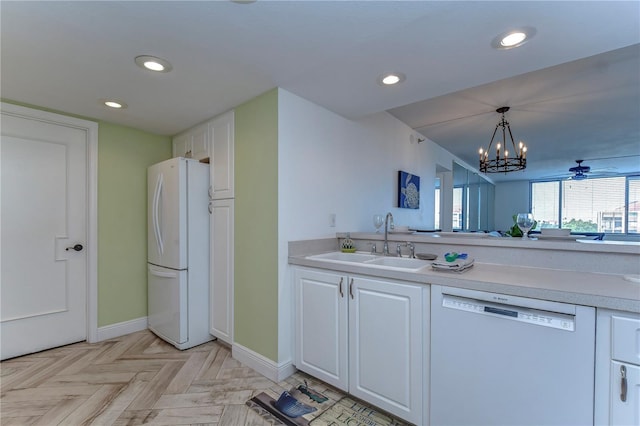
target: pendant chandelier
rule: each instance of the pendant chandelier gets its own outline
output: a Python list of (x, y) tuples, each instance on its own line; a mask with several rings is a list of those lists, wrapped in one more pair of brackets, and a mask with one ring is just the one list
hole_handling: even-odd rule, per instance
[[(527, 148), (521, 140), (517, 148), (515, 144), (509, 123), (505, 118), (505, 114), (510, 108), (506, 106), (497, 109), (496, 112), (502, 115), (500, 122), (497, 124), (492, 136), (490, 143), (486, 150), (479, 148), (479, 157), (480, 171), (484, 173), (504, 173), (526, 169), (526, 156)], [(494, 159), (489, 157), (496, 134), (501, 126), (502, 142), (497, 140)], [(510, 139), (513, 151), (509, 152), (507, 144), (507, 132)]]

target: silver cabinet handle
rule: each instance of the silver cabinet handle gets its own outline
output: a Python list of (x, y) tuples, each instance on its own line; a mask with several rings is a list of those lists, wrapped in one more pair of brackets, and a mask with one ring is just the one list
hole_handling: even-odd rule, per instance
[(349, 291), (351, 298), (354, 299), (353, 290), (353, 283), (354, 279), (352, 278), (350, 282)]
[(620, 368), (621, 379), (620, 398), (622, 402), (626, 402), (627, 398), (627, 385), (626, 368), (623, 364)]
[(211, 215), (212, 213), (212, 205), (211, 201), (208, 205), (208, 210)]
[(343, 298), (344, 296), (343, 290), (342, 286), (344, 277), (342, 277), (340, 278), (339, 287), (339, 292), (341, 297)]

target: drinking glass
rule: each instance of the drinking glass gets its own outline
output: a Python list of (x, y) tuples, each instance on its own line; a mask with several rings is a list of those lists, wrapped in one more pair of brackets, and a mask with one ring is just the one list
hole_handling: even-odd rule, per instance
[(376, 229), (376, 233), (380, 233), (380, 228), (384, 223), (384, 219), (383, 215), (377, 214), (373, 216), (373, 223)]
[(533, 215), (530, 213), (518, 213), (516, 222), (518, 226), (522, 232), (522, 239), (527, 241), (528, 237), (527, 235), (529, 231), (533, 226), (534, 222)]

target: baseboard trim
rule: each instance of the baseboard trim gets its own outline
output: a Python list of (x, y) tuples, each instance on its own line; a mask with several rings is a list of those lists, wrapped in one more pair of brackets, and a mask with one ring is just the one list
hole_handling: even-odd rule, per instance
[(289, 361), (279, 364), (267, 358), (262, 355), (234, 342), (232, 346), (232, 357), (273, 381), (277, 383), (280, 382), (288, 377), (296, 371), (292, 361)]
[(147, 329), (147, 316), (101, 327), (97, 328), (97, 342), (118, 337)]

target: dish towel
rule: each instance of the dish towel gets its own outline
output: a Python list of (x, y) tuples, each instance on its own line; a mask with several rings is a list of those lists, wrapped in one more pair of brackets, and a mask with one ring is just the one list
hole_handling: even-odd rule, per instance
[(448, 271), (461, 272), (466, 270), (472, 267), (474, 263), (474, 259), (465, 259), (459, 258), (452, 262), (448, 262), (444, 260), (436, 260), (432, 262), (432, 269), (439, 271)]

